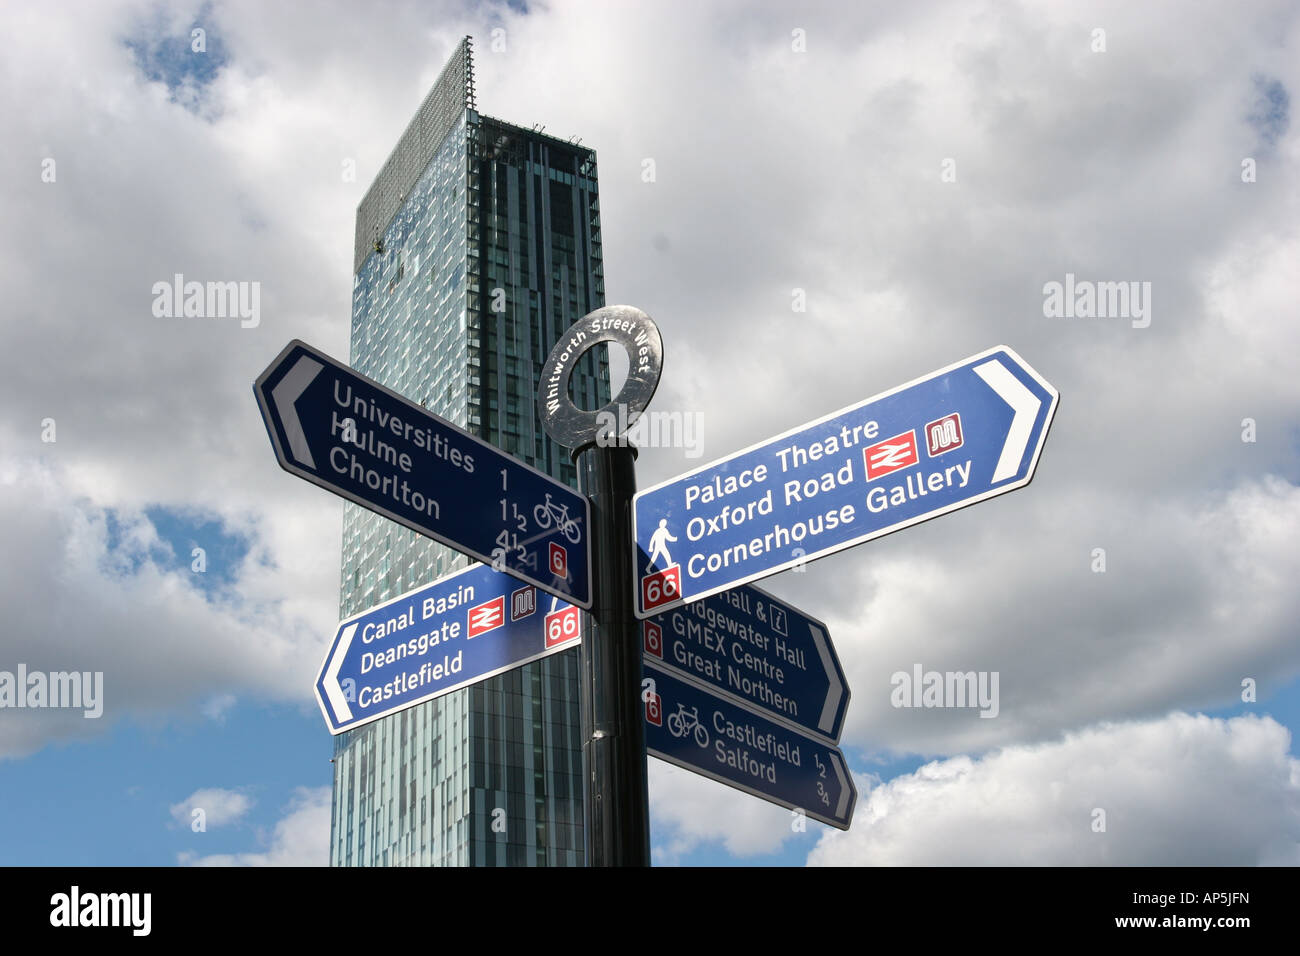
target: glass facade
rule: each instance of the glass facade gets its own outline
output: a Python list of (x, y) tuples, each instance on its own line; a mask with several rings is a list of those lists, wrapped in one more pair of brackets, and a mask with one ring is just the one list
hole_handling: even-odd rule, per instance
[[(536, 409), (540, 368), (562, 331), (604, 301), (595, 154), (590, 150), (480, 115), (474, 108), (469, 38), (465, 39), (359, 208), (351, 337), (352, 367), (572, 486), (577, 479), (567, 453), (545, 438)], [(335, 737), (331, 865), (579, 865), (583, 862), (581, 754), (577, 650), (569, 650)], [(470, 559), (358, 506), (345, 503), (340, 616), (349, 616), (466, 565)], [(575, 381), (575, 400), (590, 408), (609, 400), (608, 368), (603, 350), (592, 349)]]

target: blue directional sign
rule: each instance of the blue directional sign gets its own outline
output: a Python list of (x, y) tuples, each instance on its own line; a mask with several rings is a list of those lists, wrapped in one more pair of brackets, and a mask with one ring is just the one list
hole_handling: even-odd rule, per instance
[(850, 695), (844, 674), (824, 624), (752, 585), (743, 585), (641, 621), (644, 660), (714, 689), (719, 693), (779, 721), (797, 726), (834, 744), (839, 738)]
[(647, 752), (659, 758), (784, 807), (803, 810), (807, 816), (840, 829), (849, 829), (857, 794), (842, 754), (834, 747), (757, 714), (696, 685), (680, 679), (650, 661), (644, 661), (643, 678), (653, 682), (653, 694), (646, 690), (644, 710)]
[(296, 339), (288, 345), (253, 386), (279, 463), (286, 470), (354, 502), (584, 608), (590, 607), (589, 505), (586, 497)]
[(338, 734), (572, 646), (580, 640), (580, 609), (482, 564), (475, 564), (341, 622), (315, 682), (316, 697), (331, 733)]
[(1059, 394), (1011, 349), (999, 346), (635, 495), (634, 506), (639, 618), (749, 582), (1026, 485), (1031, 480), (1058, 402)]

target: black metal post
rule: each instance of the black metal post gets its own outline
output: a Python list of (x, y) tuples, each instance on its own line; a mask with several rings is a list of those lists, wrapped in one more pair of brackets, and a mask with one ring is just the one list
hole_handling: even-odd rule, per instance
[(650, 852), (646, 749), (640, 696), (641, 644), (634, 609), (634, 573), (631, 506), (636, 487), (634, 447), (601, 447), (593, 442), (573, 451), (581, 490), (591, 498), (591, 545), (593, 577), (593, 602), (580, 648), (582, 691), (582, 725), (585, 783), (585, 827), (586, 859), (589, 866), (650, 866)]

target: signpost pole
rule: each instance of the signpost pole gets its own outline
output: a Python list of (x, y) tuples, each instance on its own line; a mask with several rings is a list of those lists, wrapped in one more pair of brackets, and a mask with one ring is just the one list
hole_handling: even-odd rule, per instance
[[(632, 533), (632, 502), (636, 491), (635, 450), (624, 434), (644, 412), (658, 384), (663, 358), (662, 337), (650, 316), (631, 306), (607, 306), (588, 314), (563, 333), (540, 372), (539, 403), (543, 427), (553, 440), (572, 451), (582, 493), (589, 503), (592, 581), (592, 600), (580, 646), (586, 861), (589, 866), (650, 866), (646, 739), (641, 703), (642, 645), (635, 609), (635, 540)], [(579, 409), (570, 398), (570, 380), (583, 354), (606, 341), (619, 344), (630, 359), (627, 377), (617, 396), (598, 411)]]
[(630, 505), (636, 490), (634, 447), (600, 447), (594, 442), (573, 451), (581, 491), (591, 499), (591, 528), (594, 601), (589, 613), (590, 626), (580, 645), (585, 783), (585, 829), (588, 866), (650, 866), (647, 770), (644, 727), (640, 704), (641, 648), (633, 604), (634, 576)]

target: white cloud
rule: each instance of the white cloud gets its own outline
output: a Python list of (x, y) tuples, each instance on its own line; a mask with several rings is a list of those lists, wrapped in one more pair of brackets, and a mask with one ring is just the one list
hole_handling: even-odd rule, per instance
[(226, 715), (237, 702), (237, 698), (231, 694), (220, 693), (214, 696), (203, 703), (200, 707), (200, 711), (205, 717), (217, 722), (223, 722)]
[[(1178, 713), (1154, 721), (1104, 724), (1068, 734), (1057, 743), (1008, 747), (979, 758), (957, 757), (932, 763), (861, 794), (852, 826), (846, 833), (827, 831), (808, 859), (813, 865), (1300, 865), (1300, 761), (1289, 753), (1290, 733), (1270, 718), (1243, 717), (1224, 720)], [(1105, 811), (1105, 832), (1093, 831), (1096, 808)]]
[(239, 790), (216, 788), (203, 788), (196, 791), (184, 800), (170, 807), (170, 814), (177, 823), (186, 827), (192, 826), (195, 810), (202, 810), (204, 823), (208, 827), (216, 827), (239, 821), (251, 808), (255, 802), (251, 796)]
[(263, 839), (264, 849), (231, 854), (198, 855), (191, 852), (179, 854), (177, 861), (183, 865), (248, 867), (275, 866), (291, 867), (310, 866), (329, 866), (329, 852), (331, 787), (310, 788), (299, 787), (286, 809), (285, 814), (275, 825), (271, 834)]
[[(777, 852), (794, 833), (790, 811), (658, 759), (649, 759), (649, 786), (653, 859), (656, 865), (676, 865), (684, 855), (708, 843), (721, 843), (728, 853), (741, 858)], [(807, 829), (814, 830), (820, 824), (812, 823)]]

